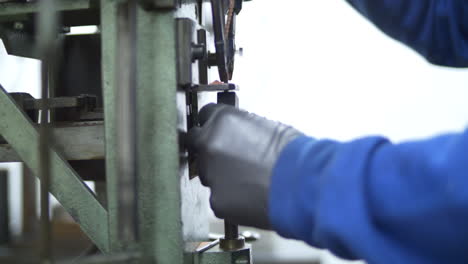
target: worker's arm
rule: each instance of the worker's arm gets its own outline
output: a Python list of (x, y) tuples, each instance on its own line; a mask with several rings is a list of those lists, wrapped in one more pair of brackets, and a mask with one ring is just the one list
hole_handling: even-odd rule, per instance
[(372, 263), (465, 263), (468, 258), (466, 247), (468, 240), (468, 131), (463, 134), (447, 135), (422, 141), (394, 144), (381, 137), (370, 137), (346, 143), (324, 140), (318, 141), (302, 136), (286, 146), (274, 168), (270, 196), (270, 218), (274, 229), (284, 236), (305, 241), (312, 245), (328, 249), (340, 256), (352, 259), (363, 258)]
[(302, 240), (314, 246), (329, 249), (336, 254), (347, 259), (364, 259), (372, 263), (465, 263), (468, 258), (468, 227), (468, 133), (448, 135), (422, 141), (394, 144), (382, 137), (370, 137), (346, 143), (326, 140), (317, 141), (281, 124), (226, 106), (211, 106), (202, 110), (203, 126), (191, 133), (191, 145), (198, 152), (200, 159), (200, 176), (204, 184), (212, 188), (211, 204), (216, 214), (235, 223), (273, 229), (285, 237)]
[(456, 67), (468, 67), (468, 1), (460, 0), (346, 0), (355, 8), (388, 35), (406, 44), (424, 56), (427, 60), (433, 64)]

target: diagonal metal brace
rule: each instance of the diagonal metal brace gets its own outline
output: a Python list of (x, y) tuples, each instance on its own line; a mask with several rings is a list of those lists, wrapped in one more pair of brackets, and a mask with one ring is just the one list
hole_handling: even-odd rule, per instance
[[(97, 200), (93, 194), (67, 162), (57, 151), (51, 148), (50, 154), (51, 164), (51, 192), (101, 251), (108, 252), (108, 234), (107, 211)], [(39, 133), (27, 116), (17, 105), (0, 84), (0, 133), (9, 143), (34, 174), (38, 176), (39, 168)]]

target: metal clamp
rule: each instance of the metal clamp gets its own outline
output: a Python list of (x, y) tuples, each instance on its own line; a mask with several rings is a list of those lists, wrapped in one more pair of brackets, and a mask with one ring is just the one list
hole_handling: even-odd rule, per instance
[(230, 83), (218, 83), (216, 84), (205, 85), (201, 84), (192, 86), (190, 90), (192, 92), (221, 92), (236, 91), (239, 89), (237, 85)]

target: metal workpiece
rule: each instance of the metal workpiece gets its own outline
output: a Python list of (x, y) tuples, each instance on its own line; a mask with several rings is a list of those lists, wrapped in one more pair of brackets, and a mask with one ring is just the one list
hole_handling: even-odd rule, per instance
[(29, 93), (10, 93), (10, 95), (21, 109), (26, 112), (33, 122), (38, 122), (39, 111), (41, 108), (43, 103), (46, 102), (49, 109), (54, 110), (54, 121), (65, 121), (69, 122), (73, 121), (92, 120), (102, 120), (103, 116), (102, 109), (98, 108), (98, 100), (96, 96), (92, 95), (85, 95), (49, 98), (45, 99), (35, 99)]
[[(65, 97), (61, 97), (42, 99), (36, 99), (32, 98), (26, 99), (22, 102), (22, 106), (26, 111), (31, 110), (37, 110), (41, 109), (42, 105), (45, 103), (47, 103), (48, 108), (52, 109), (57, 108), (74, 108), (85, 111), (90, 111), (94, 110), (97, 106), (97, 100), (96, 96), (90, 95), (80, 95), (78, 96)], [(15, 96), (13, 93), (12, 95), (14, 98)]]

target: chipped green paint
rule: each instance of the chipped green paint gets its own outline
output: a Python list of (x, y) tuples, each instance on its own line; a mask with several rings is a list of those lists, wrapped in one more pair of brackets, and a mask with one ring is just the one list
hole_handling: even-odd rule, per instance
[(138, 82), (137, 91), (138, 157), (139, 209), (141, 244), (144, 256), (158, 263), (183, 263), (183, 248), (181, 210), (179, 164), (179, 156), (177, 130), (177, 106), (176, 99), (177, 83), (175, 10), (164, 10), (146, 11), (140, 8), (138, 12), (138, 31), (137, 48), (138, 52), (137, 77)]

